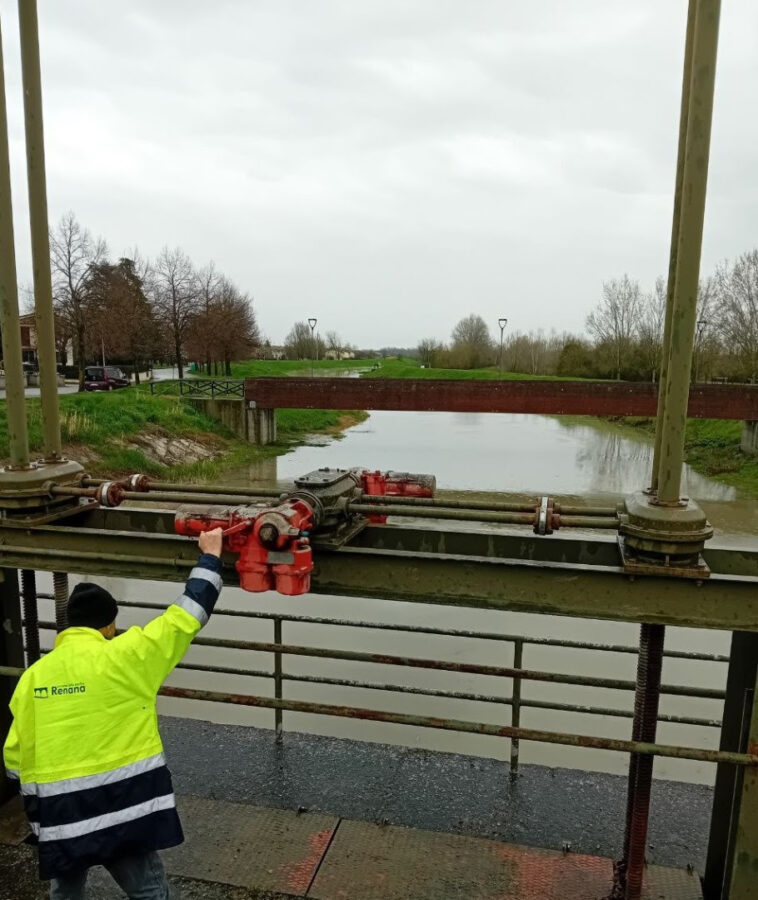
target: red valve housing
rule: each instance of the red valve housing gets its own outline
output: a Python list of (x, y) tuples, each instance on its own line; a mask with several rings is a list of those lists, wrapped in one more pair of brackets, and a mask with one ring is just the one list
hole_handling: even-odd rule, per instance
[[(434, 497), (436, 486), (436, 480), (433, 475), (417, 474), (389, 471), (383, 473), (379, 471), (362, 471), (361, 476), (361, 482), (363, 493), (369, 496), (402, 496), (414, 498), (429, 498)], [(369, 515), (368, 520), (376, 524), (386, 524), (387, 515)]]
[(175, 517), (175, 533), (195, 537), (206, 531), (219, 527), (224, 530), (223, 550), (239, 554), (236, 566), (240, 579), (240, 585), (244, 590), (255, 592), (273, 590), (286, 595), (297, 595), (305, 593), (310, 589), (310, 578), (313, 567), (312, 551), (307, 534), (314, 526), (314, 514), (310, 505), (302, 499), (296, 498), (283, 501), (278, 507), (265, 508), (253, 507), (211, 508), (204, 511), (180, 510)]

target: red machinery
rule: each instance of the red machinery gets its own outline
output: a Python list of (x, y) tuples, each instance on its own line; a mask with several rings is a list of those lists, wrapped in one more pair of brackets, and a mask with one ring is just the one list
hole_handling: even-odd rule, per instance
[(175, 517), (175, 532), (179, 534), (196, 537), (203, 532), (220, 527), (224, 530), (224, 550), (239, 554), (236, 567), (240, 577), (240, 586), (247, 591), (260, 592), (274, 589), (285, 595), (305, 594), (310, 588), (310, 574), (313, 569), (312, 551), (308, 535), (314, 524), (314, 511), (306, 501), (297, 498), (286, 500), (276, 507), (268, 508), (242, 506), (230, 508), (212, 507), (201, 510), (179, 510)]
[(415, 474), (390, 471), (384, 473), (377, 471), (371, 472), (367, 470), (361, 472), (361, 481), (364, 495), (383, 496), (387, 495), (413, 497), (430, 498), (434, 496), (436, 481), (435, 477), (431, 475)]
[[(369, 496), (402, 496), (412, 498), (429, 498), (434, 496), (436, 485), (435, 476), (429, 475), (405, 473), (390, 471), (384, 473), (377, 471), (364, 470), (361, 474), (361, 482), (364, 495)], [(369, 515), (368, 520), (375, 524), (385, 524), (387, 519), (386, 515)]]
[(325, 468), (295, 479), (296, 490), (275, 506), (246, 505), (233, 507), (213, 506), (180, 508), (175, 515), (175, 533), (197, 538), (202, 532), (221, 527), (224, 532), (224, 551), (240, 554), (236, 564), (242, 589), (253, 592), (275, 590), (284, 595), (298, 595), (308, 592), (313, 563), (310, 535), (314, 532), (332, 545), (344, 541), (343, 535), (354, 534), (370, 521), (384, 523), (387, 516), (366, 516), (350, 511), (350, 501), (360, 501), (362, 495), (424, 497), (434, 497), (435, 480), (433, 476), (391, 472), (372, 472), (357, 470), (338, 470)]

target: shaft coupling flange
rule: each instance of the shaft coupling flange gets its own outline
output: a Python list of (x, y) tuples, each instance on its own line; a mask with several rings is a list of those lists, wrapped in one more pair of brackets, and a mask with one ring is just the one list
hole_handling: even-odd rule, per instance
[(619, 530), (624, 539), (626, 552), (662, 565), (699, 566), (699, 556), (707, 540), (713, 536), (713, 530), (704, 512), (697, 503), (689, 499), (675, 506), (658, 505), (654, 496), (639, 492), (626, 498), (623, 508)]

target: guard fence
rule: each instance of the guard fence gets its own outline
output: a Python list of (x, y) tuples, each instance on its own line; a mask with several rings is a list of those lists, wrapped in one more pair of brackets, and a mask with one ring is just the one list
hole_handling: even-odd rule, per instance
[[(711, 762), (724, 761), (731, 754), (704, 749), (678, 747), (524, 729), (520, 726), (522, 710), (533, 709), (632, 719), (634, 709), (612, 706), (584, 705), (524, 696), (524, 687), (531, 682), (625, 691), (634, 696), (635, 680), (528, 669), (526, 654), (537, 647), (638, 655), (638, 647), (622, 644), (606, 644), (527, 635), (303, 615), (291, 613), (218, 608), (213, 616), (262, 621), (273, 624), (273, 642), (197, 636), (194, 646), (270, 654), (272, 665), (269, 669), (194, 662), (188, 657), (177, 667), (182, 670), (267, 679), (273, 682), (272, 696), (259, 696), (164, 685), (162, 695), (272, 709), (275, 730), (282, 733), (285, 711), (368, 720), (510, 738), (510, 769), (514, 775), (519, 769), (520, 738), (570, 745), (653, 754)], [(287, 643), (285, 629), (302, 625), (375, 632), (482, 641), (511, 646), (513, 665), (504, 666)], [(509, 726), (455, 719), (389, 712), (353, 706), (343, 706), (285, 698), (286, 683), (299, 683), (438, 698), (509, 707)], [(289, 657), (303, 657), (344, 663), (359, 663), (480, 676), (511, 685), (508, 693), (462, 691), (286, 671), (285, 660)], [(53, 594), (32, 595), (34, 579), (23, 578), (27, 664), (33, 662), (45, 649), (39, 649), (39, 629), (56, 629), (53, 621), (37, 621), (36, 598), (52, 600)], [(666, 683), (660, 688), (663, 695), (723, 702), (725, 695), (723, 689)], [(718, 729), (722, 722), (713, 718), (659, 713), (658, 722)], [(672, 649), (664, 653), (670, 659), (726, 664), (729, 656)], [(157, 612), (165, 605), (146, 601), (119, 601), (121, 608)], [(732, 754), (734, 762), (749, 762), (744, 754)]]
[(224, 379), (192, 378), (190, 379), (178, 379), (152, 380), (148, 382), (150, 394), (208, 397), (235, 397), (243, 400), (244, 392), (244, 379)]

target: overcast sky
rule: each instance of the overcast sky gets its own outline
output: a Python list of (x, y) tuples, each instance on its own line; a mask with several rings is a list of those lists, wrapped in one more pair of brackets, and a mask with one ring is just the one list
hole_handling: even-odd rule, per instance
[[(458, 318), (478, 312), (497, 330), (497, 317), (508, 316), (510, 329), (581, 329), (604, 280), (627, 272), (648, 287), (667, 267), (687, 0), (287, 0), (39, 0), (50, 214), (53, 221), (70, 209), (118, 255), (135, 246), (151, 257), (165, 244), (182, 246), (198, 265), (210, 260), (253, 296), (261, 328), (279, 343), (294, 320), (317, 315), (321, 332), (332, 329), (359, 346), (413, 345), (423, 336), (446, 338)], [(727, 0), (723, 10), (702, 271), (758, 243), (758, 4), (753, 0)], [(30, 279), (16, 3), (0, 0), (6, 60), (20, 279)]]

